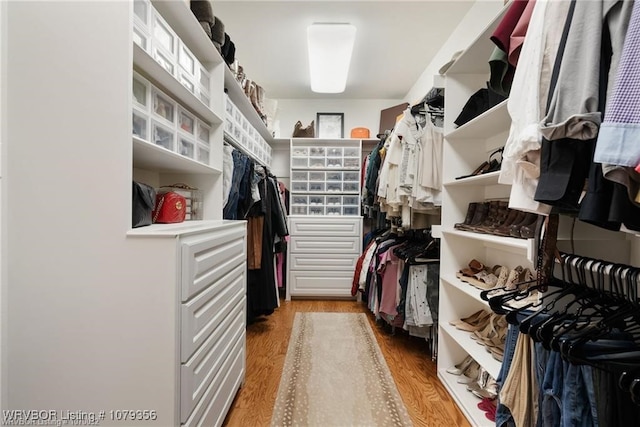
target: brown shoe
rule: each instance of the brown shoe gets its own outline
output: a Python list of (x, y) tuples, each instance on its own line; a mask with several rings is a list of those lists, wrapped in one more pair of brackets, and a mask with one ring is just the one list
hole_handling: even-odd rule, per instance
[(525, 213), (524, 216), (520, 222), (512, 225), (510, 229), (510, 236), (512, 237), (521, 238), (520, 232), (520, 228), (524, 225), (528, 225), (535, 221), (537, 219), (537, 215), (535, 214), (529, 213)]
[(538, 222), (539, 215), (534, 215), (534, 216), (529, 224), (525, 224), (520, 227), (520, 237), (524, 239), (528, 239), (536, 237), (535, 236), (536, 231)]
[(473, 202), (469, 203), (467, 212), (465, 218), (464, 222), (454, 224), (454, 228), (459, 229), (461, 229), (463, 225), (464, 226), (468, 225), (472, 222), (476, 209), (479, 204), (480, 203)]
[(478, 203), (474, 213), (473, 218), (469, 224), (463, 225), (465, 224), (459, 226), (458, 229), (468, 231), (472, 231), (472, 228), (482, 224), (485, 220), (489, 212), (489, 202), (484, 202), (482, 203)]
[(524, 216), (524, 212), (513, 209), (509, 209), (509, 212), (507, 217), (503, 224), (496, 228), (492, 230), (492, 234), (500, 236), (510, 236), (510, 226), (522, 220)]
[(499, 207), (499, 201), (496, 200), (488, 202), (488, 212), (484, 219), (481, 223), (468, 226), (469, 231), (482, 232), (482, 228), (488, 227), (493, 224), (497, 216)]
[(508, 201), (499, 201), (497, 209), (494, 216), (490, 215), (486, 221), (480, 226), (477, 229), (478, 232), (492, 234), (493, 230), (501, 226), (506, 220), (509, 212), (508, 205)]

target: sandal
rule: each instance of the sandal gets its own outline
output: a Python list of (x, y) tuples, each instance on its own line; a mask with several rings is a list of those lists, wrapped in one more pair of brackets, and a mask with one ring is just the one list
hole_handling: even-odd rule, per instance
[(464, 268), (460, 270), (460, 271), (456, 273), (456, 277), (460, 279), (461, 281), (466, 282), (466, 278), (472, 277), (476, 274), (485, 269), (485, 266), (479, 260), (473, 259), (468, 263), (468, 268)]
[(491, 289), (497, 286), (499, 279), (498, 275), (502, 274), (502, 266), (496, 264), (491, 271), (484, 270), (475, 274), (473, 278), (467, 278), (467, 282), (472, 285), (480, 289), (485, 290)]
[(491, 313), (482, 309), (481, 311), (469, 317), (472, 320), (466, 321), (464, 319), (448, 322), (457, 329), (469, 332), (473, 332), (486, 327), (491, 317)]

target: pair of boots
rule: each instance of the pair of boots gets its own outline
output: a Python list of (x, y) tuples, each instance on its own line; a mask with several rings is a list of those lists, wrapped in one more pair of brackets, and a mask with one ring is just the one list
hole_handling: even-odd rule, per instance
[(527, 239), (535, 236), (537, 222), (539, 215), (508, 208), (508, 202), (504, 201), (492, 201), (490, 202), (473, 202), (469, 204), (466, 216), (464, 222), (455, 224), (454, 227), (461, 230)]

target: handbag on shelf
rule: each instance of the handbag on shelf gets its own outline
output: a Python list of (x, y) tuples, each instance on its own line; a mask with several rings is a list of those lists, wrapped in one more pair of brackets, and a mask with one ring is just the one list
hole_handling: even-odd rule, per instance
[(185, 197), (172, 191), (171, 191), (156, 195), (156, 202), (153, 214), (153, 223), (179, 223), (185, 221), (186, 211), (186, 201)]
[(301, 121), (297, 121), (295, 125), (294, 124), (294, 129), (292, 137), (310, 138), (314, 138), (315, 132), (315, 120), (313, 120), (307, 127), (303, 128)]
[(150, 225), (152, 224), (152, 212), (153, 212), (156, 195), (154, 188), (146, 184), (133, 181), (132, 184), (132, 228)]

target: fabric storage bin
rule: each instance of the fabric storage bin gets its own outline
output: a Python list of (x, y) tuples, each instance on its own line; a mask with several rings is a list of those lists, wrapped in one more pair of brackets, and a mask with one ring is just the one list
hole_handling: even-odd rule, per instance
[(308, 213), (308, 207), (306, 206), (292, 206), (291, 209), (291, 214), (294, 215), (307, 215)]
[(344, 172), (343, 175), (343, 181), (348, 182), (359, 182), (360, 178), (359, 174), (356, 172)]
[(149, 111), (151, 87), (149, 82), (138, 74), (134, 72), (133, 76), (132, 93), (133, 104), (141, 109), (145, 111)]
[(326, 151), (324, 147), (311, 147), (310, 149), (309, 156), (314, 157), (323, 157), (326, 155)]
[(324, 168), (325, 166), (325, 158), (323, 157), (309, 157), (309, 167), (312, 168)]
[(291, 180), (294, 181), (305, 181), (305, 183), (308, 179), (308, 172), (304, 171), (293, 171), (291, 175)]
[(309, 215), (324, 215), (325, 209), (324, 211), (324, 206), (309, 206)]
[(323, 182), (309, 182), (309, 191), (322, 192), (326, 191), (325, 190), (325, 183)]
[(340, 172), (326, 172), (326, 181), (342, 181), (342, 173)]
[(342, 198), (339, 196), (326, 196), (326, 204), (327, 206), (336, 205), (341, 205), (342, 203)]
[(308, 149), (305, 147), (294, 147), (292, 155), (295, 156), (308, 156)]
[(192, 159), (195, 159), (196, 157), (195, 141), (184, 136), (180, 135), (178, 139), (179, 139), (179, 154)]
[(358, 206), (359, 204), (359, 197), (357, 196), (343, 196), (342, 199), (342, 205)]
[(308, 196), (302, 196), (298, 195), (296, 196), (292, 196), (291, 199), (291, 204), (294, 205), (302, 205), (307, 206), (308, 204)]
[(326, 172), (322, 172), (316, 171), (318, 172), (312, 171), (310, 171), (309, 174), (309, 181), (325, 181), (326, 178), (325, 173)]
[(138, 111), (134, 108), (132, 112), (132, 135), (148, 141), (149, 139), (149, 117), (145, 113)]
[(359, 157), (359, 150), (358, 148), (350, 147), (344, 147), (344, 157)]
[(209, 165), (210, 159), (210, 152), (208, 146), (205, 146), (199, 143), (197, 145), (197, 160), (202, 163), (206, 165)]
[(358, 207), (344, 206), (342, 209), (342, 214), (345, 215), (358, 215)]
[(331, 168), (340, 168), (343, 166), (341, 158), (328, 158), (326, 167)]
[(308, 184), (305, 180), (304, 182), (298, 181), (292, 181), (291, 186), (291, 191), (308, 191)]
[(307, 168), (308, 166), (308, 161), (306, 157), (295, 157), (293, 158), (292, 159), (292, 168)]
[(357, 193), (359, 190), (359, 183), (348, 182), (344, 182), (343, 185), (343, 191), (346, 192), (350, 192)]
[(171, 128), (165, 126), (154, 120), (152, 120), (152, 142), (157, 145), (161, 146), (171, 151), (175, 151), (175, 131)]
[(210, 145), (210, 134), (211, 128), (206, 124), (200, 120), (196, 118), (197, 132), (197, 138), (198, 142), (202, 143), (208, 146)]
[(323, 205), (324, 207), (325, 201), (325, 197), (323, 196), (309, 196), (309, 206), (314, 206)]
[(341, 207), (337, 206), (327, 206), (325, 209), (326, 215), (341, 215)]
[(344, 158), (344, 168), (354, 169), (358, 169), (360, 161), (359, 158)]
[(153, 109), (154, 117), (159, 117), (163, 120), (167, 121), (173, 125), (175, 122), (176, 111), (177, 105), (172, 99), (165, 95), (161, 93), (156, 89), (154, 87), (153, 92)]
[(194, 116), (181, 107), (178, 107), (178, 122), (179, 130), (188, 133), (193, 136), (195, 136), (196, 120), (195, 116)]
[(343, 152), (342, 148), (334, 147), (330, 147), (332, 148), (327, 148), (327, 157), (341, 157), (343, 156)]
[(177, 56), (178, 38), (176, 34), (158, 12), (154, 9), (152, 9), (152, 28), (153, 44), (155, 48), (163, 50), (170, 60), (174, 62)]
[(341, 192), (342, 190), (342, 183), (338, 182), (328, 182), (326, 185), (326, 191), (329, 192)]

